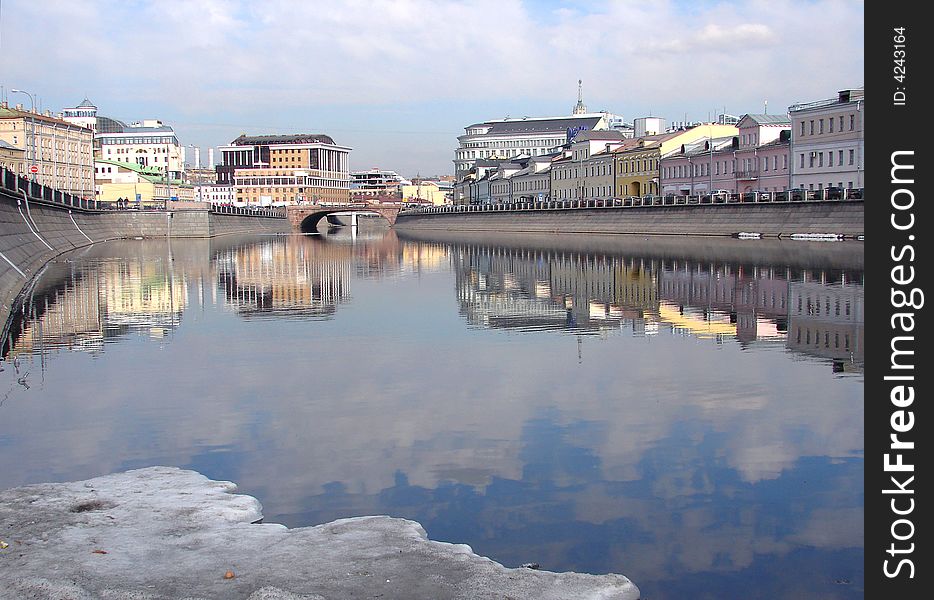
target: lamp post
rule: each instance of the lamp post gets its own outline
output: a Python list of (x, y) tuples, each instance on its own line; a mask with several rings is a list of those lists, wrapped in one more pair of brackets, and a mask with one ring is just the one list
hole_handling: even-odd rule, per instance
[[(35, 122), (34, 118), (35, 110), (35, 102), (33, 94), (23, 90), (15, 89), (11, 89), (11, 92), (16, 93), (21, 93), (26, 95), (30, 98), (31, 104), (30, 112), (32, 117), (30, 117), (31, 125), (29, 139), (31, 140), (32, 148), (32, 161), (34, 164), (37, 160), (37, 155), (35, 139)], [(38, 175), (34, 173), (32, 175), (32, 180), (36, 181)], [(27, 141), (27, 148), (29, 144)]]

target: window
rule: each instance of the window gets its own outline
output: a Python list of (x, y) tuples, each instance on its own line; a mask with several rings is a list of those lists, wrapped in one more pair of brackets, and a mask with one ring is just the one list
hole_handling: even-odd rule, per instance
[(809, 158), (809, 167), (813, 168), (814, 166), (815, 158), (815, 154), (817, 153), (811, 152)]
[(852, 148), (849, 151), (849, 165), (853, 165), (854, 163), (855, 152)]
[(849, 117), (849, 131), (853, 131), (855, 127), (855, 115), (851, 114)]
[(844, 118), (841, 114), (841, 116), (839, 116), (839, 131), (841, 131), (842, 133), (844, 126)]
[(814, 120), (810, 120), (809, 123), (809, 135), (814, 135)]
[[(800, 135), (803, 136), (805, 135), (805, 123), (803, 120), (801, 123), (801, 131)], [(842, 116), (841, 118), (841, 124), (842, 122)]]
[(833, 152), (831, 151), (829, 152), (828, 153), (828, 166), (831, 167), (833, 166)]
[(828, 133), (833, 133), (834, 131), (834, 120), (835, 119), (831, 118), (829, 120), (829, 129)]
[(819, 167), (823, 167), (824, 160), (823, 158), (824, 154), (825, 153), (821, 152), (819, 153), (818, 154), (818, 165)]
[(824, 119), (820, 119), (819, 122), (819, 134), (823, 134), (824, 132)]
[(843, 155), (843, 150), (839, 150), (838, 153), (838, 159), (837, 164), (841, 166), (842, 166), (844, 162)]

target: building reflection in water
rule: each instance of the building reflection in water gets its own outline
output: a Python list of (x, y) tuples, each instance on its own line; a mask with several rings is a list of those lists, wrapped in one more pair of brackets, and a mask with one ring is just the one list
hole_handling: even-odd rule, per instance
[(3, 348), (4, 356), (11, 352), (32, 354), (61, 347), (100, 351), (108, 339), (138, 331), (159, 340), (177, 328), (187, 307), (190, 292), (197, 292), (198, 302), (206, 302), (204, 289), (211, 287), (210, 302), (218, 301), (244, 318), (332, 319), (339, 305), (350, 300), (352, 278), (378, 278), (441, 268), (448, 263), (445, 248), (403, 246), (390, 234), (381, 240), (358, 244), (338, 234), (327, 238), (290, 236), (269, 238), (228, 245), (200, 258), (173, 255), (172, 246), (166, 244), (146, 257), (117, 258), (105, 253), (78, 264), (68, 261), (53, 262), (40, 280), (41, 287), (31, 291), (21, 310), (11, 318)]
[(861, 371), (863, 363), (863, 272), (834, 269), (812, 270), (798, 268), (643, 258), (601, 254), (507, 248), (501, 246), (459, 245), (452, 248), (460, 314), (474, 327), (525, 330), (563, 330), (576, 334), (627, 332), (636, 335), (654, 335), (660, 332), (722, 341), (733, 338), (744, 344), (782, 344), (789, 350), (831, 361), (836, 371)]
[(78, 349), (96, 352), (102, 350), (106, 342), (133, 333), (141, 334), (160, 340), (179, 326), (188, 298), (188, 283), (183, 274), (173, 273), (170, 261), (132, 260), (103, 260), (73, 269), (71, 262), (54, 265), (44, 276), (54, 283), (33, 291), (21, 312), (11, 325), (8, 338), (4, 344), (4, 355), (32, 354), (57, 349)]
[[(237, 483), (242, 492), (260, 497), (268, 521), (300, 526), (363, 514), (389, 514), (420, 521), (433, 539), (464, 543), (512, 567), (533, 560), (548, 569), (627, 573), (653, 598), (744, 597), (750, 588), (769, 598), (856, 598), (861, 590), (832, 581), (861, 578), (863, 442), (860, 377), (835, 377), (831, 371), (862, 371), (863, 277), (859, 264), (796, 244), (757, 254), (758, 243), (733, 252), (749, 261), (713, 260), (724, 247), (703, 241), (642, 251), (574, 249), (510, 244), (399, 242), (392, 234), (362, 242), (340, 232), (334, 235), (106, 243), (52, 263), (15, 317), (8, 343), (18, 368), (5, 361), (0, 372), (0, 486), (82, 478), (154, 464), (171, 464)], [(576, 338), (600, 349), (567, 361)], [(105, 356), (50, 351), (66, 349), (108, 351)], [(262, 350), (244, 357), (245, 346)]]

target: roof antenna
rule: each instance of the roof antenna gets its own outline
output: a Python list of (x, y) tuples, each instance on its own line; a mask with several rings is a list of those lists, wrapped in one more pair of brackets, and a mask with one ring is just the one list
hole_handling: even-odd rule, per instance
[(765, 100), (765, 109), (764, 114), (768, 115), (768, 102), (769, 101)]

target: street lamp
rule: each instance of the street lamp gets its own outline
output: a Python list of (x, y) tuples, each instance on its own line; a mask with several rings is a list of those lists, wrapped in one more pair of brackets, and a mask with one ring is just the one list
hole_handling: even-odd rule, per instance
[[(35, 139), (35, 122), (34, 117), (30, 116), (31, 124), (29, 139), (31, 139), (32, 147), (32, 161), (33, 163), (37, 162), (37, 155)], [(11, 92), (16, 93), (21, 93), (26, 95), (30, 98), (31, 104), (30, 113), (34, 116), (35, 110), (35, 100), (33, 94), (23, 90), (15, 89), (11, 89)], [(32, 180), (35, 181), (37, 176), (34, 172), (32, 175)], [(28, 141), (27, 146), (28, 148)]]

